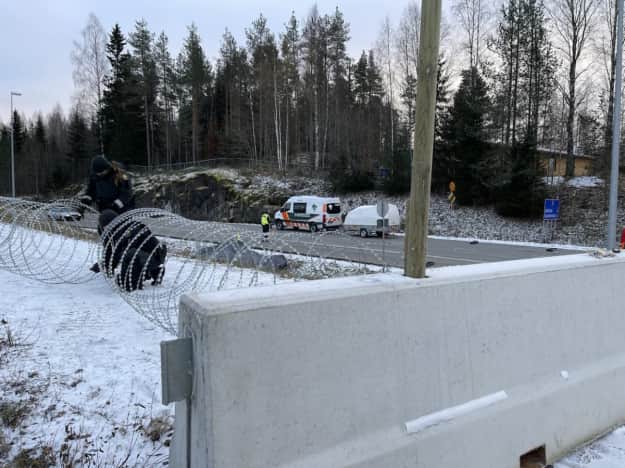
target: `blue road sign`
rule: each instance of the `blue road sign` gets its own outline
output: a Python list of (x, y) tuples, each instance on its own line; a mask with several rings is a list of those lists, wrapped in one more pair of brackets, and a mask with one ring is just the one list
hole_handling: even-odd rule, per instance
[(560, 199), (545, 199), (544, 206), (544, 220), (559, 220)]

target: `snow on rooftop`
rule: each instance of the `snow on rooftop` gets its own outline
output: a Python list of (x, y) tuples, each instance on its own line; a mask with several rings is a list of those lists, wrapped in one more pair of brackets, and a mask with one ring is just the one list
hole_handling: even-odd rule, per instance
[(568, 186), (580, 188), (588, 188), (601, 186), (604, 184), (604, 180), (598, 177), (594, 176), (582, 176), (574, 177), (570, 179), (566, 180), (563, 176), (557, 176), (549, 177), (543, 177), (544, 183), (548, 185), (560, 185), (566, 182)]

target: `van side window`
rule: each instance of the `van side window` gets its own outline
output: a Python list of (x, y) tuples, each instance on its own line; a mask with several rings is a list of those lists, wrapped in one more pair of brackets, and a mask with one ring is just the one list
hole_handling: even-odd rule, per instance
[(281, 211), (288, 211), (286, 212), (290, 211), (291, 207), (291, 204), (289, 203), (285, 203), (281, 209)]
[(306, 213), (306, 203), (293, 203), (293, 212), (299, 214)]
[(341, 212), (341, 209), (340, 204), (336, 203), (330, 203), (328, 204), (327, 205), (327, 213), (330, 214), (337, 214)]

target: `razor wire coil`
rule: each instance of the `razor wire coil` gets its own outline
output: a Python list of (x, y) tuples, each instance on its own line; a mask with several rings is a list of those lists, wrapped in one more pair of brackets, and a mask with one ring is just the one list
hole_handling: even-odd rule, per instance
[(338, 231), (311, 233), (287, 231), (274, 232), (266, 239), (257, 225), (233, 224), (191, 220), (165, 210), (148, 208), (133, 210), (115, 217), (104, 226), (97, 226), (102, 216), (92, 208), (72, 199), (45, 203), (0, 197), (0, 268), (39, 281), (52, 284), (81, 284), (98, 278), (97, 269), (110, 286), (135, 310), (153, 323), (176, 335), (179, 299), (184, 294), (194, 292), (200, 293), (257, 286), (292, 281), (369, 273), (384, 270), (384, 261), (376, 251), (365, 246), (351, 245), (346, 233)]

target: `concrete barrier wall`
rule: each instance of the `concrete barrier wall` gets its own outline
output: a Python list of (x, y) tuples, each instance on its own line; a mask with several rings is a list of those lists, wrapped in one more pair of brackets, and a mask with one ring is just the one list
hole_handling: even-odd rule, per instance
[[(548, 462), (625, 420), (625, 258), (598, 260), (586, 255), (432, 270), (428, 279), (414, 280), (391, 274), (290, 284), (183, 298), (180, 317), (180, 335), (194, 338), (194, 387), (192, 400), (176, 404), (176, 433), (171, 453), (171, 465), (215, 468), (292, 466), (299, 467), (470, 467), (517, 468), (522, 454), (544, 445)], [(504, 396), (484, 406), (479, 399), (495, 395)], [(412, 421), (419, 430), (411, 434), (406, 429), (406, 423)]]

